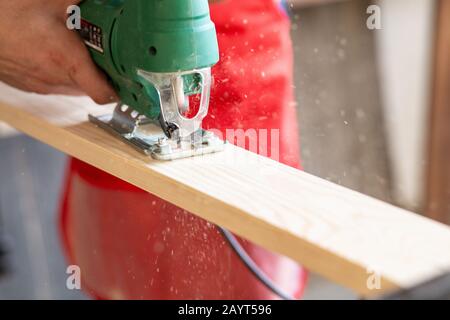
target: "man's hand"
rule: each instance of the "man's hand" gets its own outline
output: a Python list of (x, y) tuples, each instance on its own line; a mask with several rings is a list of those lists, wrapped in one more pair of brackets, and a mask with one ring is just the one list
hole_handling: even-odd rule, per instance
[(98, 103), (103, 104), (117, 100), (117, 96), (107, 81), (104, 74), (95, 66), (84, 44), (75, 32), (66, 29), (66, 11), (69, 5), (80, 3), (76, 0), (0, 0), (0, 81), (26, 91), (47, 94), (52, 93), (78, 95), (86, 94)]

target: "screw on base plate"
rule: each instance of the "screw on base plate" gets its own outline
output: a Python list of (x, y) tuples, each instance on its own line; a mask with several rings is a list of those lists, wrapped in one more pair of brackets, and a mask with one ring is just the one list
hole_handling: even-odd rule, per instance
[(168, 141), (168, 139), (164, 137), (160, 137), (158, 140), (157, 147), (157, 152), (162, 155), (167, 155), (171, 153), (172, 152), (172, 148)]

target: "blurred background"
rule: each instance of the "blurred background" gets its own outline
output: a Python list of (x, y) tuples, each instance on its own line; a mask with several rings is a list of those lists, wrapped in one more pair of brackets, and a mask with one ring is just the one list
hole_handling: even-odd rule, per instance
[[(289, 5), (292, 22), (293, 49), (295, 54), (295, 89), (297, 101), (303, 162), (305, 171), (345, 186), (446, 223), (450, 223), (450, 126), (446, 125), (450, 117), (450, 0), (384, 0), (376, 1), (354, 0), (290, 0)], [(66, 288), (66, 266), (59, 241), (57, 214), (66, 159), (63, 154), (0, 125), (0, 299), (80, 299), (87, 298), (79, 291), (71, 291)], [(305, 298), (354, 299), (354, 294), (312, 274)], [(380, 8), (381, 29), (370, 30), (367, 26), (368, 8), (374, 4)]]

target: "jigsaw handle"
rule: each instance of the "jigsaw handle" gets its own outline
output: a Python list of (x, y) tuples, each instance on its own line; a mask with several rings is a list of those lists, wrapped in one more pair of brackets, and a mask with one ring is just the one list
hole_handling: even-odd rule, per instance
[(100, 68), (108, 75), (123, 103), (151, 119), (158, 119), (161, 113), (160, 99), (157, 90), (147, 83), (138, 75), (139, 71), (155, 73), (171, 73), (208, 68), (219, 62), (219, 54), (215, 27), (210, 18), (208, 0), (197, 0), (193, 1), (179, 0), (86, 0), (81, 3), (82, 28), (80, 33), (89, 49), (93, 59)]

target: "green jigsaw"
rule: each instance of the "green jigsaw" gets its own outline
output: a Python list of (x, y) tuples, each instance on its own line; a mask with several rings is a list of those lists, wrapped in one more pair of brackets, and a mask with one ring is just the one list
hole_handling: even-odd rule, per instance
[[(208, 113), (211, 84), (211, 67), (219, 61), (219, 52), (215, 27), (210, 17), (208, 0), (86, 0), (81, 3), (81, 28), (79, 32), (88, 47), (94, 61), (108, 76), (121, 100), (112, 114), (99, 117), (90, 116), (91, 121), (128, 142), (139, 150), (160, 160), (170, 160), (221, 151), (225, 143), (212, 133), (203, 131), (201, 127), (202, 121)], [(194, 108), (192, 100), (197, 101)]]

